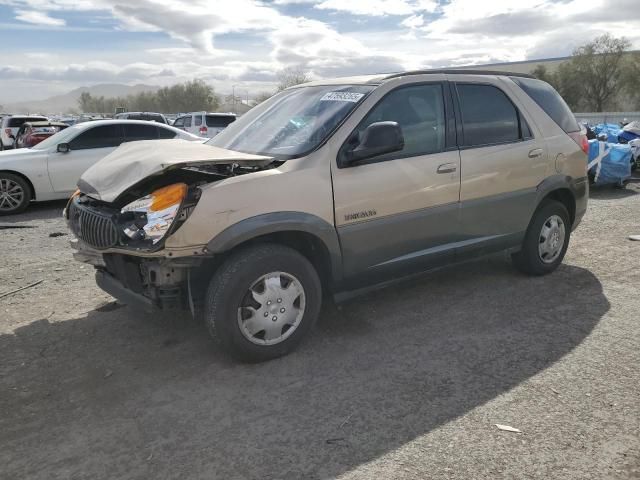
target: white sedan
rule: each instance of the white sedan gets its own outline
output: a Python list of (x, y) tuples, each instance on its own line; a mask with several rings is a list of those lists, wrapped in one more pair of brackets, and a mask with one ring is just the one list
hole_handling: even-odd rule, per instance
[(183, 139), (188, 141), (203, 142), (202, 138), (170, 126), (153, 122), (129, 120), (103, 120), (83, 123), (64, 129), (31, 148), (20, 149), (0, 152), (0, 215), (14, 214), (25, 210), (31, 201), (43, 201), (68, 198), (76, 189), (76, 183), (85, 170), (117, 148), (121, 143), (142, 140), (165, 139)]

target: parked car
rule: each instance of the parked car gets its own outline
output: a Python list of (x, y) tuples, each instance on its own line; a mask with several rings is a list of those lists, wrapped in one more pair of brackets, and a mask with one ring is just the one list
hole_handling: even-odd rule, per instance
[(25, 210), (31, 201), (41, 201), (67, 198), (76, 188), (76, 183), (84, 171), (99, 160), (116, 149), (122, 142), (133, 142), (141, 140), (174, 139), (202, 142), (201, 138), (166, 125), (150, 122), (123, 120), (102, 120), (82, 123), (67, 128), (49, 137), (33, 147), (0, 152), (0, 215), (14, 214)]
[(218, 113), (196, 112), (178, 117), (173, 123), (175, 127), (202, 137), (212, 138), (225, 129), (230, 124), (236, 120), (236, 115), (232, 113)]
[(313, 327), (325, 292), (341, 299), (365, 287), (375, 287), (404, 276), (502, 250), (510, 251), (516, 267), (530, 276), (552, 273), (563, 260), (572, 233), (586, 212), (588, 193), (586, 140), (566, 103), (550, 85), (527, 75), (473, 71), (441, 70), (318, 81), (290, 88), (259, 105), (206, 144), (171, 142), (154, 145), (143, 143), (124, 146), (85, 171), (65, 213), (68, 223), (77, 240), (76, 259), (95, 265), (97, 285), (121, 301), (148, 308), (202, 310), (209, 330), (225, 351), (244, 361), (269, 360), (291, 351)]
[(44, 116), (28, 115), (9, 115), (4, 117), (3, 116), (0, 126), (0, 150), (4, 150), (13, 148), (16, 134), (23, 123), (28, 122), (48, 121), (48, 118)]
[(148, 112), (125, 112), (123, 113), (117, 113), (114, 117), (114, 119), (122, 119), (137, 120), (152, 121), (164, 124), (169, 124), (169, 123), (164, 115), (160, 113)]
[(47, 122), (25, 122), (18, 130), (15, 136), (14, 148), (29, 148), (36, 145), (45, 139), (68, 127), (67, 123), (46, 121)]

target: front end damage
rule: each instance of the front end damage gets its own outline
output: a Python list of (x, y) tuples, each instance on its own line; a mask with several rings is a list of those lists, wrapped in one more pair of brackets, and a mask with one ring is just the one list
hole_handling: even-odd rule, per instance
[(193, 314), (204, 296), (205, 279), (201, 277), (214, 268), (217, 260), (202, 248), (190, 248), (181, 252), (165, 248), (165, 241), (183, 225), (197, 206), (201, 196), (201, 187), (235, 176), (248, 174), (276, 166), (269, 161), (241, 161), (229, 162), (222, 158), (209, 161), (174, 163), (147, 177), (139, 179), (115, 195), (101, 195), (100, 189), (95, 187), (96, 182), (88, 183), (84, 175), (79, 184), (81, 188), (70, 200), (65, 211), (66, 222), (76, 238), (72, 241), (75, 259), (95, 267), (97, 285), (123, 303), (136, 305), (148, 311), (156, 308), (190, 310)]

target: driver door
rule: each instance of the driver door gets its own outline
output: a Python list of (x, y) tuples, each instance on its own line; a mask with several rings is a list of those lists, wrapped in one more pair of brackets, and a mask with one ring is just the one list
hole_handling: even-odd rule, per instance
[(401, 151), (375, 157), (341, 168), (333, 166), (332, 174), (334, 189), (335, 221), (343, 252), (343, 265), (345, 277), (364, 277), (367, 283), (376, 283), (393, 272), (402, 275), (444, 263), (452, 258), (459, 229), (458, 216), (460, 184), (460, 156), (455, 144), (453, 125), (448, 119), (452, 114), (451, 101), (445, 81), (398, 86), (388, 93), (372, 107), (342, 148), (357, 134), (361, 140), (364, 129), (373, 122), (394, 121), (401, 126), (405, 143)]
[(96, 126), (83, 131), (76, 137), (69, 142), (70, 151), (65, 153), (54, 151), (48, 155), (48, 170), (50, 181), (55, 192), (73, 192), (81, 175), (92, 165), (110, 153), (122, 143), (124, 139), (121, 125), (114, 124)]

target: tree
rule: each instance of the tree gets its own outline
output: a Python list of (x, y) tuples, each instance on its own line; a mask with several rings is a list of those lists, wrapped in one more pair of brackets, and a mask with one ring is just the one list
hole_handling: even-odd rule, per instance
[(277, 92), (281, 91), (293, 86), (311, 81), (308, 73), (300, 66), (296, 66), (294, 67), (287, 67), (277, 72), (276, 77), (278, 81)]
[(570, 62), (570, 69), (568, 73), (572, 74), (575, 78), (579, 78), (582, 85), (584, 105), (587, 109), (593, 111), (601, 111), (616, 94), (624, 73), (623, 55), (632, 44), (625, 38), (615, 38), (608, 34), (605, 34), (576, 49)]
[(267, 100), (273, 96), (275, 92), (269, 91), (262, 91), (264, 92), (260, 92), (252, 99), (251, 104), (252, 107), (257, 105)]
[(640, 82), (640, 53), (636, 52), (629, 55), (625, 60), (623, 71), (623, 75), (621, 80), (623, 85), (623, 90), (630, 100), (631, 105), (631, 109), (635, 110), (640, 109), (640, 90), (639, 86)]
[(108, 113), (114, 113), (117, 107), (123, 107), (129, 111), (149, 111), (165, 113), (171, 113), (195, 111), (201, 110), (208, 111), (214, 111), (219, 107), (220, 101), (213, 88), (200, 80), (196, 79), (182, 84), (177, 84), (170, 87), (164, 87), (154, 92), (143, 92), (125, 97), (94, 97), (87, 92), (83, 92), (78, 101), (80, 107), (83, 112)]
[(625, 59), (625, 54), (631, 44), (625, 37), (617, 38), (605, 34), (582, 46), (575, 49), (570, 60), (561, 64), (555, 72), (548, 72), (544, 65), (538, 65), (531, 73), (538, 78), (548, 82), (558, 91), (573, 110), (594, 111), (602, 111), (606, 108), (616, 109), (615, 101), (621, 91), (626, 89), (632, 97), (637, 89), (637, 80), (631, 88), (634, 76), (630, 72), (633, 68), (632, 63)]
[(538, 79), (554, 85), (555, 81), (554, 75), (548, 71), (544, 65), (540, 64), (534, 70), (529, 73)]

